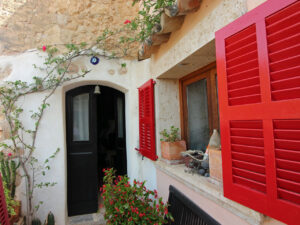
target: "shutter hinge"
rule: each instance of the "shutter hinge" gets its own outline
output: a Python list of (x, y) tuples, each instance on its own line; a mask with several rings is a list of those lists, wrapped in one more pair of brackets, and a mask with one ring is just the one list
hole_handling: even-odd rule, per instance
[(144, 160), (144, 155), (141, 154), (140, 149), (136, 148), (134, 149), (138, 152), (140, 152), (138, 153), (142, 155), (142, 160)]

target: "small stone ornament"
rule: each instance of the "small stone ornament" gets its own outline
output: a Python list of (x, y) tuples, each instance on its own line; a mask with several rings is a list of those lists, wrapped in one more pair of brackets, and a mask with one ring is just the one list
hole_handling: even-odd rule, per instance
[(90, 62), (91, 64), (96, 65), (98, 64), (100, 60), (99, 59), (98, 57), (94, 56), (92, 58), (91, 56)]

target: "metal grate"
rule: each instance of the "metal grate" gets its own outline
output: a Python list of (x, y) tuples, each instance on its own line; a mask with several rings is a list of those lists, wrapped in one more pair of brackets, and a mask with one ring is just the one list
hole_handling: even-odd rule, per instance
[(170, 205), (169, 210), (174, 218), (174, 222), (169, 222), (169, 225), (221, 225), (216, 221), (209, 215), (200, 208), (174, 187), (171, 185), (169, 188), (169, 199), (168, 201)]

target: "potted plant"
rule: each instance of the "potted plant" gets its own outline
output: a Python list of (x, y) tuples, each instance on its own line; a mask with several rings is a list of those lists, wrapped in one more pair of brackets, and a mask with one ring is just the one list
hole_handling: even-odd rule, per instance
[(176, 160), (177, 162), (181, 162), (183, 158), (182, 157), (181, 152), (187, 151), (186, 150), (186, 143), (184, 140), (180, 140), (179, 135), (179, 128), (175, 128), (174, 126), (171, 126), (170, 131), (168, 131), (165, 129), (159, 133), (164, 137), (161, 140), (161, 150), (162, 158), (168, 160), (168, 161), (172, 161)]

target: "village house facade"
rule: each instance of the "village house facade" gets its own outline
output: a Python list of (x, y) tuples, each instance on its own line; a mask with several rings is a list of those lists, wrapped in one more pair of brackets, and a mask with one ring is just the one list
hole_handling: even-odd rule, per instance
[[(300, 219), (299, 148), (300, 120), (299, 69), (300, 61), (299, 44), (300, 2), (295, 0), (202, 0), (197, 8), (182, 16), (180, 27), (173, 32), (147, 56), (142, 55), (139, 61), (135, 59), (111, 60), (100, 57), (100, 62), (94, 66), (86, 56), (73, 61), (74, 72), (83, 69), (92, 70), (86, 77), (69, 82), (58, 88), (49, 101), (51, 107), (46, 112), (38, 135), (36, 157), (45, 160), (58, 146), (60, 150), (46, 178), (58, 182), (54, 187), (38, 190), (36, 200), (44, 202), (38, 213), (43, 219), (51, 209), (54, 214), (58, 225), (68, 224), (69, 216), (92, 213), (98, 201), (98, 187), (102, 169), (108, 167), (114, 167), (131, 178), (146, 181), (149, 188), (158, 190), (158, 194), (167, 200), (169, 195), (169, 186), (173, 186), (220, 224), (229, 225), (267, 225), (296, 224)], [(19, 80), (30, 81), (36, 72), (33, 64), (42, 65), (44, 53), (34, 48), (46, 45), (93, 40), (105, 26), (117, 26), (136, 15), (138, 7), (131, 7), (131, 1), (93, 0), (44, 3), (24, 0), (17, 3), (2, 2), (0, 41), (0, 80)], [(184, 164), (171, 165), (161, 158), (160, 132), (172, 126), (180, 128), (181, 138), (186, 141), (188, 149), (205, 150), (213, 130), (217, 129), (221, 134), (223, 176), (209, 177), (186, 173)], [(38, 106), (42, 93), (24, 97), (22, 104), (25, 111)], [(5, 119), (1, 117), (2, 141), (7, 136)], [(278, 39), (286, 40), (287, 46), (276, 45)], [(280, 78), (281, 68), (291, 80)], [(18, 197), (22, 199), (22, 182), (18, 187)], [(4, 5), (12, 7), (4, 14)], [(273, 77), (269, 80), (265, 77), (271, 72)], [(283, 29), (283, 36), (275, 37)], [(272, 63), (270, 71), (267, 59)], [(126, 61), (126, 69), (120, 66)], [(286, 50), (283, 56), (277, 53)]]

